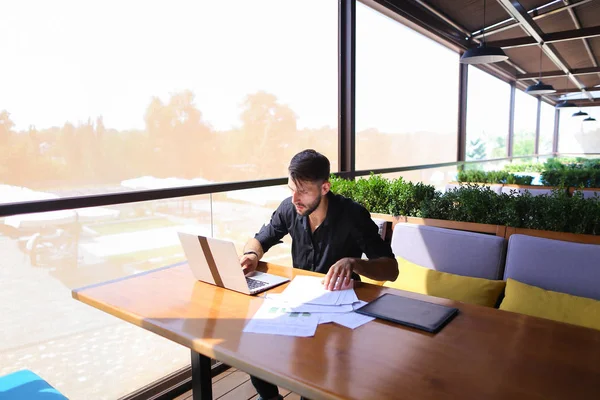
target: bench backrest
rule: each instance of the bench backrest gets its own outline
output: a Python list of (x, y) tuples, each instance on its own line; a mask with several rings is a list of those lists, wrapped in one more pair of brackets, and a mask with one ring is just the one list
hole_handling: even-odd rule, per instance
[(518, 234), (514, 234), (509, 238), (504, 279), (512, 278), (523, 283), (554, 291), (600, 300), (600, 245), (584, 244), (542, 238)]
[(478, 233), (461, 231), (406, 223), (400, 223), (395, 225), (392, 236), (392, 249), (395, 255), (405, 258), (409, 261), (424, 267), (454, 274), (491, 279), (502, 279), (505, 256), (506, 242), (503, 237)]

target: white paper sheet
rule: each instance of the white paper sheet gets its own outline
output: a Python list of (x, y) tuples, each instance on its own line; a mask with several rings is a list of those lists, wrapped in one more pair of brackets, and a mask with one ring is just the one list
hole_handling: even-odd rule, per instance
[[(360, 314), (352, 311), (353, 312), (339, 313), (328, 313), (318, 314), (319, 320), (319, 324), (324, 323), (328, 323), (333, 322), (351, 329), (354, 329), (367, 323), (375, 319), (375, 318)], [(368, 303), (363, 301), (359, 301), (351, 306), (355, 309), (359, 308)]]
[(358, 300), (353, 288), (343, 290), (329, 291), (324, 288), (321, 277), (297, 276), (292, 281), (285, 290), (281, 294), (281, 300), (293, 304), (303, 304), (334, 305), (351, 304)]
[(348, 312), (350, 313), (339, 314), (335, 316), (332, 321), (333, 322), (351, 329), (354, 329), (367, 323), (375, 319), (375, 318), (353, 312)]
[(355, 309), (352, 304), (336, 305), (327, 305), (311, 304), (293, 303), (287, 302), (285, 297), (281, 296), (281, 294), (267, 294), (265, 298), (276, 302), (283, 307), (287, 308), (292, 312), (324, 313), (340, 313), (353, 311)]
[(269, 334), (304, 337), (309, 337), (314, 336), (320, 318), (315, 314), (294, 312), (289, 314), (287, 307), (283, 307), (276, 301), (266, 299), (256, 313), (243, 329), (243, 332)]

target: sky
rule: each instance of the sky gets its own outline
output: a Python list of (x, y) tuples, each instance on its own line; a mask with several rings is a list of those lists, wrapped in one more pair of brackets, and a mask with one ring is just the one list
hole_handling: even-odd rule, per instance
[[(0, 110), (7, 109), (19, 130), (34, 126), (39, 129), (63, 125), (67, 120), (76, 123), (102, 115), (106, 127), (121, 129), (144, 129), (144, 113), (153, 95), (167, 102), (171, 93), (191, 89), (205, 120), (217, 130), (227, 130), (240, 125), (239, 117), (244, 96), (262, 90), (275, 94), (281, 103), (289, 105), (298, 115), (298, 128), (337, 127), (337, 0), (231, 0), (225, 1), (203, 0), (146, 1), (138, 0), (52, 0), (13, 0), (4, 4), (0, 19), (0, 47), (4, 61), (0, 65)], [(372, 128), (389, 133), (429, 131), (455, 134), (457, 125), (458, 54), (359, 3), (357, 7), (357, 114), (356, 121), (357, 131)], [(501, 110), (507, 101), (492, 94), (483, 94), (490, 110)]]

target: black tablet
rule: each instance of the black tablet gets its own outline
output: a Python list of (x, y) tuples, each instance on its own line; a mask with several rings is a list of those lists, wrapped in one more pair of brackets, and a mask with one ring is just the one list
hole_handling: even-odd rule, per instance
[(386, 320), (433, 333), (437, 332), (458, 313), (458, 309), (437, 304), (392, 294), (387, 293), (354, 311), (358, 313)]

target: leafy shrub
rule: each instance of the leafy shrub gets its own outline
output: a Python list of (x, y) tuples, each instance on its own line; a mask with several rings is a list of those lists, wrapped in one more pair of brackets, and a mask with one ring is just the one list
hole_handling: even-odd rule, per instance
[(600, 168), (562, 168), (564, 169), (545, 170), (541, 176), (541, 180), (544, 185), (551, 186), (564, 187), (569, 186), (589, 188), (595, 188), (600, 187)]
[(391, 182), (389, 194), (390, 198), (390, 203), (387, 212), (393, 215), (418, 216), (418, 212), (424, 202), (431, 200), (435, 194), (435, 188), (430, 185), (426, 185), (420, 182), (415, 184), (411, 182), (405, 182), (400, 178)]
[(458, 221), (510, 226), (514, 227), (589, 234), (600, 234), (600, 197), (584, 199), (582, 193), (577, 192), (570, 198), (565, 190), (556, 189), (549, 195), (532, 196), (528, 191), (521, 195), (516, 192), (498, 194), (486, 186), (480, 186), (469, 183), (443, 193), (436, 191), (432, 186), (421, 183), (414, 184), (401, 179), (389, 180), (380, 176), (372, 175), (367, 179), (362, 178), (355, 181), (351, 181), (331, 176), (332, 191), (353, 199), (366, 207), (370, 212)]
[(512, 163), (504, 166), (502, 170), (509, 172), (540, 172), (544, 171), (544, 163)]
[(458, 181), (461, 182), (486, 183), (493, 183), (530, 185), (533, 179), (531, 176), (520, 176), (504, 171), (491, 171), (487, 172), (475, 170), (469, 170), (467, 171), (460, 171), (458, 174)]
[(368, 179), (362, 178), (352, 181), (332, 176), (330, 180), (332, 184), (331, 190), (335, 193), (351, 198), (366, 208), (371, 212), (376, 213), (382, 213), (396, 215), (415, 215), (422, 202), (433, 197), (436, 189), (432, 186), (421, 183), (414, 184), (411, 182), (404, 181), (401, 177), (391, 181), (378, 175), (371, 174)]
[(466, 222), (475, 222), (489, 224), (500, 224), (501, 218), (497, 212), (501, 207), (500, 201), (501, 197), (488, 187), (467, 184), (457, 188), (453, 189), (443, 193), (437, 192), (433, 199), (422, 203), (419, 216), (426, 218), (433, 218)]

